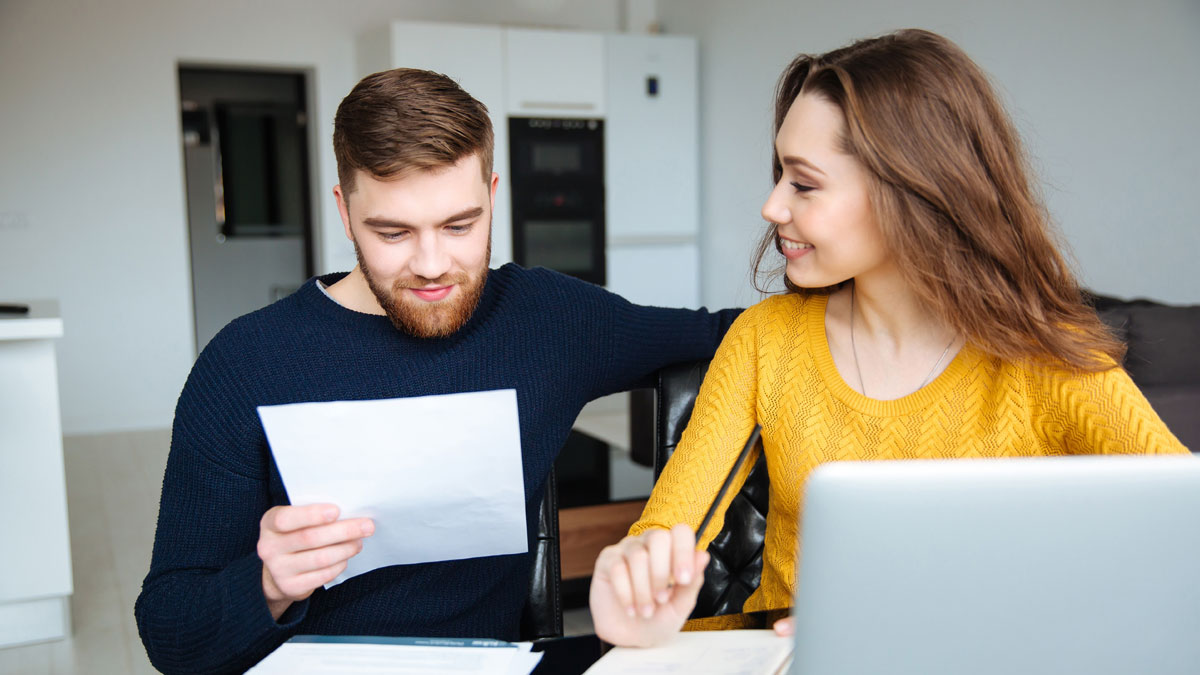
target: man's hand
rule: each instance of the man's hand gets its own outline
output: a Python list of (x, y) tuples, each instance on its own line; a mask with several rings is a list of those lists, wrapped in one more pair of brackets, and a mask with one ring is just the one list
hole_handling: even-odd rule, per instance
[(636, 537), (627, 537), (617, 544), (605, 548), (598, 557), (592, 579), (589, 602), (595, 631), (601, 639), (619, 646), (652, 646), (664, 642), (679, 631), (694, 607), (704, 579), (704, 570), (709, 560), (709, 553), (695, 550), (695, 535), (688, 526), (681, 524), (669, 530), (652, 530)]
[(277, 506), (268, 510), (261, 520), (257, 552), (263, 563), (263, 591), (271, 614), (277, 620), (292, 603), (305, 599), (317, 588), (334, 579), (346, 568), (348, 560), (361, 550), (363, 538), (371, 535), (374, 530), (373, 521), (367, 517), (338, 521), (339, 509), (330, 503), (302, 506)]

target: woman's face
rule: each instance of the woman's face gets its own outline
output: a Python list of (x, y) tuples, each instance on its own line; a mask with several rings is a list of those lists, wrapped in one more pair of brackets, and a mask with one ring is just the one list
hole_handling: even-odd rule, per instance
[(782, 174), (762, 209), (762, 217), (778, 225), (777, 231), (787, 263), (786, 274), (791, 283), (804, 288), (828, 287), (867, 273), (889, 263), (885, 243), (870, 206), (866, 171), (857, 160), (840, 151), (844, 120), (840, 110), (824, 98), (806, 93), (799, 96), (790, 107), (776, 138), (776, 150), (782, 166)]

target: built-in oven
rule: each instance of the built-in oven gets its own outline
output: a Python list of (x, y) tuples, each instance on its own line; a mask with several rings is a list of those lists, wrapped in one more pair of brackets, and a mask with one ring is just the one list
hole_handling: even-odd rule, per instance
[(513, 260), (524, 267), (543, 266), (600, 285), (606, 284), (604, 190), (603, 121), (597, 119), (537, 118), (511, 117), (509, 122), (510, 168), (512, 195)]

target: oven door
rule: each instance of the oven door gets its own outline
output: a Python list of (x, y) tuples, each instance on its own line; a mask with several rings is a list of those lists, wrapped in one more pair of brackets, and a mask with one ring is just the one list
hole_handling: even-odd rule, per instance
[(606, 284), (605, 271), (603, 120), (527, 118), (509, 118), (512, 193), (513, 253), (515, 262), (525, 267), (542, 266), (600, 285)]

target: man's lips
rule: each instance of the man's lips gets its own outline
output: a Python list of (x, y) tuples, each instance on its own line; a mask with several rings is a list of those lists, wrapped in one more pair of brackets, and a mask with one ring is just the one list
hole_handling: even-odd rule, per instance
[(454, 284), (444, 286), (430, 286), (419, 288), (412, 288), (408, 289), (419, 299), (428, 302), (435, 302), (443, 299), (449, 295), (454, 288)]

